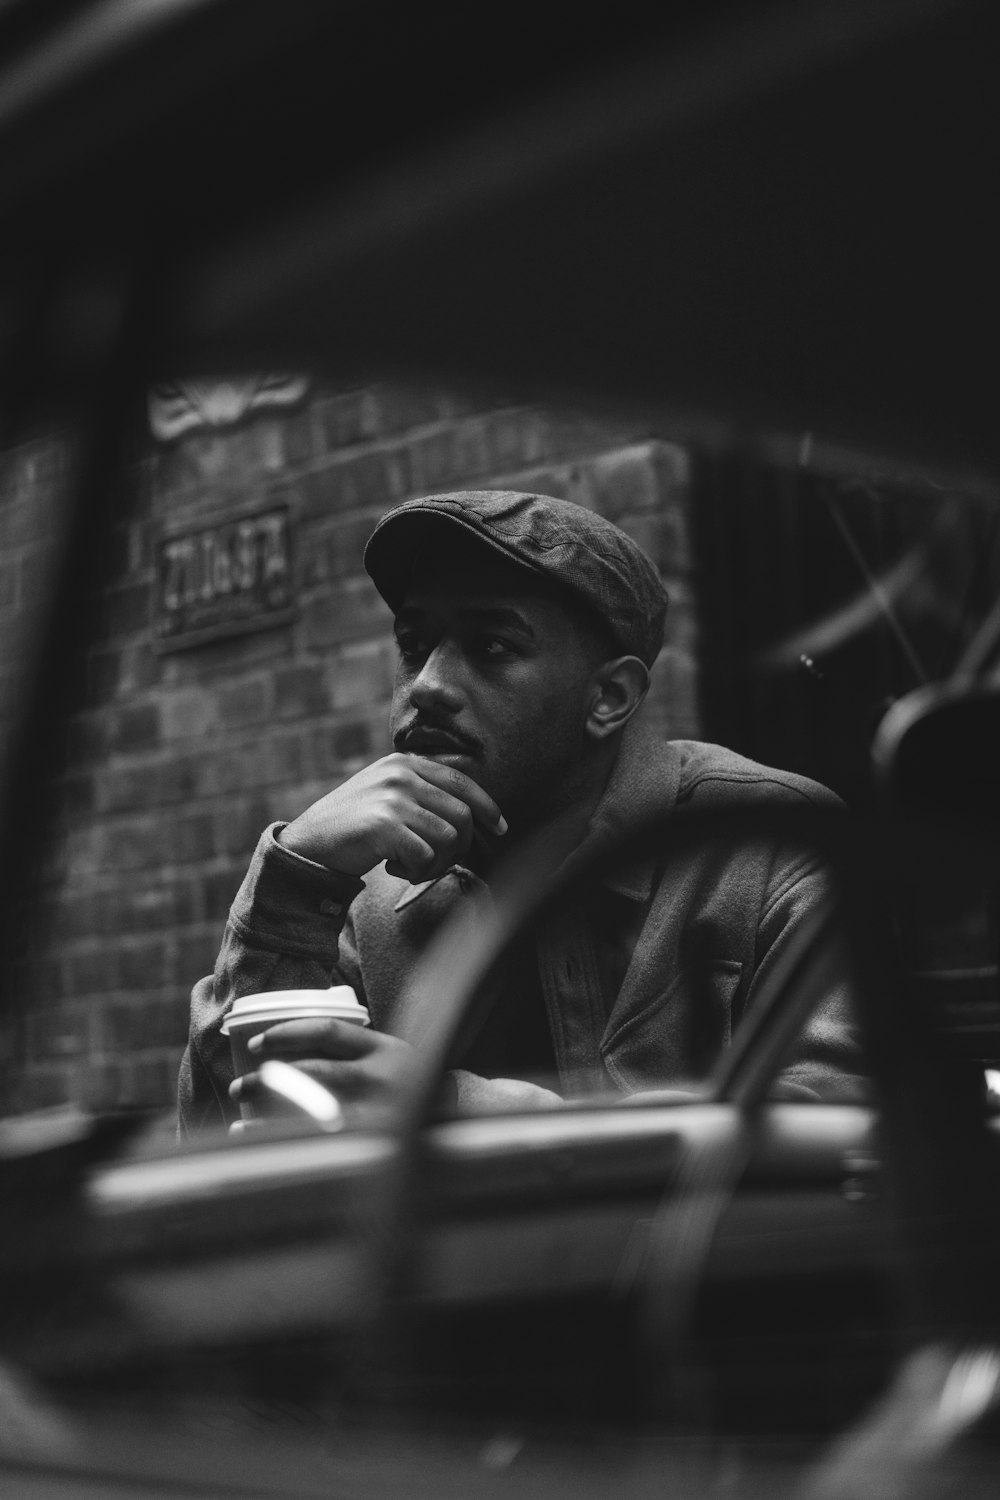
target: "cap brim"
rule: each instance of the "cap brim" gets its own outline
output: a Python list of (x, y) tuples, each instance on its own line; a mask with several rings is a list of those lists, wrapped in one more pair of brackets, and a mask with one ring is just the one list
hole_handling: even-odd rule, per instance
[(386, 516), (377, 526), (365, 548), (363, 562), (380, 595), (394, 612), (401, 606), (416, 562), (422, 550), (437, 532), (444, 541), (459, 534), (476, 543), (485, 550), (539, 579), (545, 579), (545, 573), (482, 531), (478, 526), (461, 516), (429, 506), (425, 509), (410, 504), (405, 512)]

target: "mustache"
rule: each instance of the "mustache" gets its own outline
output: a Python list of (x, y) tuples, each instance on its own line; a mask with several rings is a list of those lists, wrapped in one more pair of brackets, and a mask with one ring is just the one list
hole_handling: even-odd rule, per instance
[(445, 717), (418, 714), (399, 727), (393, 735), (394, 749), (405, 752), (409, 749), (408, 740), (416, 733), (439, 733), (454, 741), (457, 747), (474, 754), (482, 753), (484, 746), (478, 738), (459, 728)]

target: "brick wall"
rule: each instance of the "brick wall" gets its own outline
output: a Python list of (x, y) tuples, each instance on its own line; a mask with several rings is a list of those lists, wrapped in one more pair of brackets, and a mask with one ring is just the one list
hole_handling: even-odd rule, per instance
[[(55, 842), (31, 910), (30, 942), (18, 970), (18, 1022), (12, 1039), (9, 1110), (71, 1099), (97, 1107), (170, 1103), (185, 1036), (189, 987), (214, 961), (226, 912), (261, 829), (273, 819), (290, 819), (331, 786), (388, 749), (386, 719), (394, 662), (387, 612), (360, 566), (362, 546), (375, 521), (391, 504), (415, 494), (470, 485), (529, 488), (557, 494), (602, 511), (630, 531), (662, 567), (673, 597), (668, 645), (658, 666), (648, 713), (669, 734), (695, 734), (698, 721), (691, 569), (687, 532), (688, 467), (685, 452), (638, 429), (520, 406), (477, 407), (437, 393), (377, 387), (312, 397), (293, 413), (259, 414), (238, 428), (191, 434), (169, 446), (150, 445), (129, 474), (128, 501), (109, 542), (121, 564), (102, 601), (100, 637), (86, 650), (83, 706), (73, 718)], [(295, 522), (297, 616), (290, 624), (160, 655), (153, 644), (154, 543), (159, 530), (197, 524), (206, 514), (238, 513), (277, 502), (290, 504)], [(36, 536), (51, 503), (49, 476), (58, 471), (59, 445), (41, 443), (14, 458), (19, 488), (7, 491), (0, 516), (0, 603), (10, 620), (22, 616)]]

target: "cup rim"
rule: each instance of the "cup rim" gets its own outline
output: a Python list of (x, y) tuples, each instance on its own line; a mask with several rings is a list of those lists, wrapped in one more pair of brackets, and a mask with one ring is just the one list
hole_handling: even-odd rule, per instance
[(231, 1028), (246, 1022), (258, 1023), (266, 1018), (278, 1021), (284, 1017), (309, 1019), (330, 1017), (334, 1019), (363, 1018), (367, 1022), (369, 1013), (359, 1002), (351, 986), (336, 986), (326, 990), (294, 990), (256, 993), (236, 999), (219, 1028), (227, 1036)]

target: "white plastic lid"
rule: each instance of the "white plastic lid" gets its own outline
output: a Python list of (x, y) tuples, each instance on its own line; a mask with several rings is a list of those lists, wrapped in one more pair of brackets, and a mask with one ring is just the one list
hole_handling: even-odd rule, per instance
[(235, 1001), (221, 1028), (223, 1034), (228, 1034), (229, 1024), (267, 1018), (277, 1021), (282, 1019), (331, 1017), (368, 1020), (368, 1011), (359, 1004), (352, 986), (332, 986), (326, 990), (310, 989), (290, 990), (260, 993), (244, 996)]

